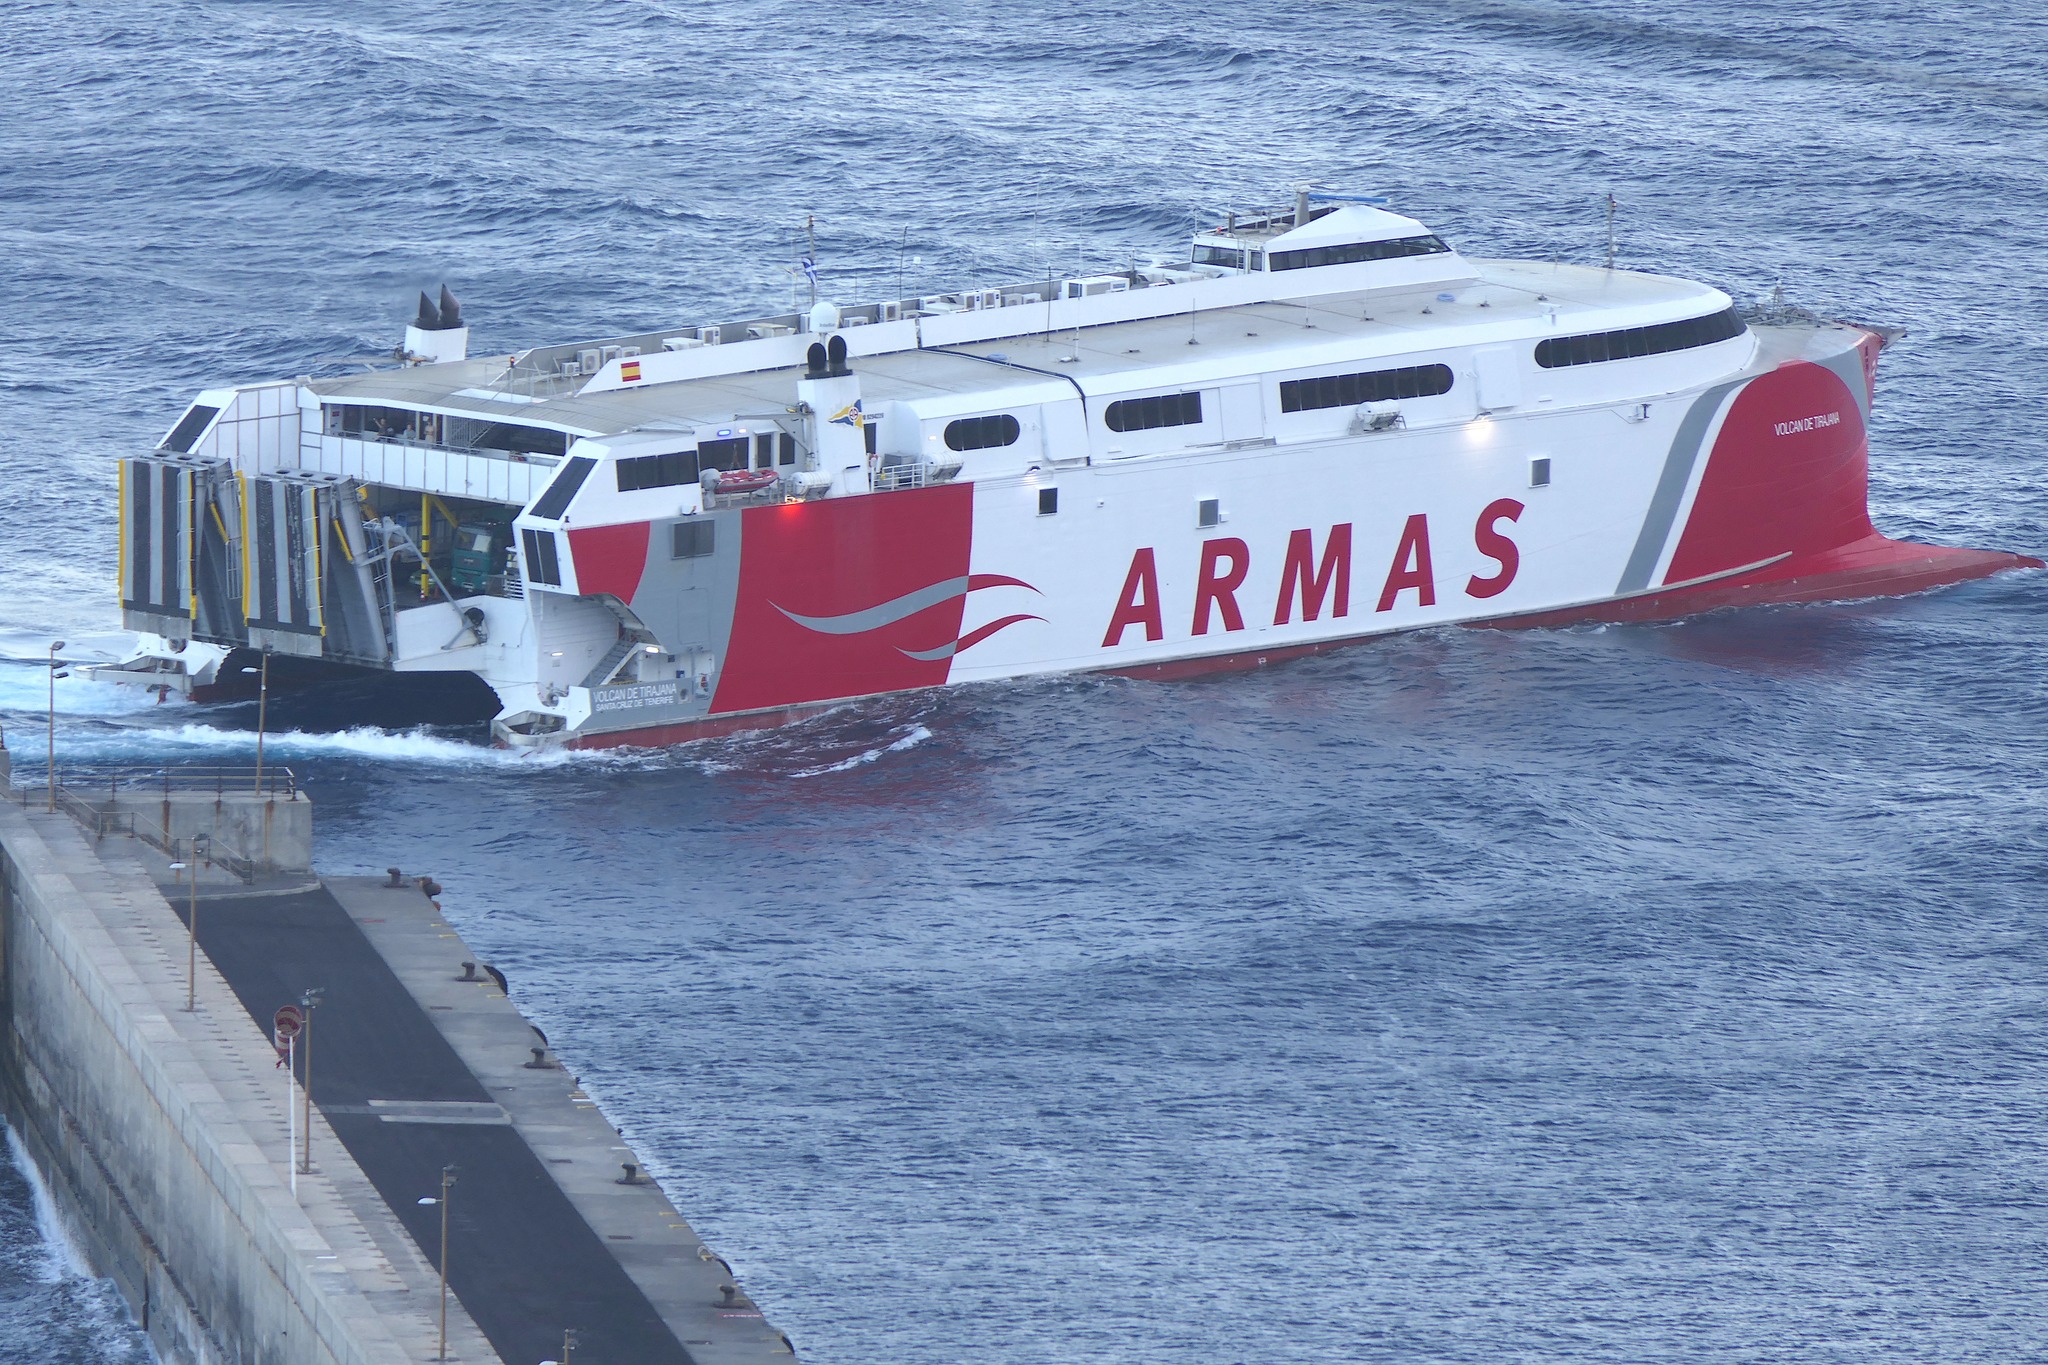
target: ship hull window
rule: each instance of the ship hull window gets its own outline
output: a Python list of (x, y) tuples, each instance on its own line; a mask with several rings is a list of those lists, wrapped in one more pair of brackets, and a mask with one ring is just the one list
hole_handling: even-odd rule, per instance
[(1608, 332), (1545, 339), (1537, 344), (1534, 357), (1541, 368), (1555, 369), (1672, 352), (1714, 344), (1742, 335), (1748, 329), (1732, 308), (1718, 313), (1674, 322)]
[(1110, 430), (1121, 433), (1168, 427), (1200, 424), (1203, 420), (1201, 394), (1197, 391), (1117, 401), (1109, 404), (1105, 412), (1105, 422)]
[(958, 452), (1005, 447), (1016, 443), (1020, 436), (1021, 428), (1017, 418), (1007, 413), (961, 419), (948, 423), (943, 436), (949, 449)]
[(1450, 391), (1454, 382), (1453, 372), (1445, 365), (1438, 364), (1379, 371), (1342, 374), (1284, 381), (1279, 386), (1282, 413), (1355, 406), (1367, 402), (1378, 402), (1440, 395)]

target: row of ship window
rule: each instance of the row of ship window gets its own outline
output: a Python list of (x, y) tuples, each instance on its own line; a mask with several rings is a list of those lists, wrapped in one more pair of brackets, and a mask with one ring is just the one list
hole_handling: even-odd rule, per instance
[[(1537, 364), (1552, 369), (1663, 353), (1709, 345), (1741, 335), (1746, 327), (1733, 310), (1667, 324), (1543, 340), (1536, 348)], [(695, 483), (704, 469), (732, 470), (794, 465), (797, 456), (794, 438), (786, 432), (701, 441), (696, 449), (615, 461), (618, 490), (625, 492)], [(1441, 395), (1452, 390), (1455, 375), (1447, 365), (1434, 364), (1282, 381), (1279, 386), (1281, 411), (1292, 413)], [(1105, 426), (1120, 433), (1200, 424), (1204, 418), (1201, 392), (1194, 391), (1114, 401), (1104, 411)], [(956, 419), (944, 429), (947, 448), (959, 452), (1007, 447), (1021, 439), (1021, 425), (1013, 414), (992, 414)], [(583, 478), (573, 467), (548, 490), (550, 498), (559, 491), (564, 507)], [(870, 453), (875, 449), (875, 426), (863, 430)]]
[[(1745, 326), (1732, 309), (1715, 314), (1667, 324), (1545, 340), (1536, 349), (1537, 364), (1545, 368), (1559, 368), (1663, 353), (1713, 344), (1743, 334)], [(1447, 365), (1434, 364), (1282, 381), (1278, 387), (1282, 413), (1349, 407), (1361, 404), (1443, 395), (1452, 389), (1455, 375)], [(1115, 401), (1104, 412), (1105, 426), (1117, 433), (1199, 424), (1204, 419), (1200, 392), (1186, 392)], [(958, 419), (947, 426), (944, 441), (955, 452), (1008, 446), (1020, 438), (1018, 419), (1001, 414)]]

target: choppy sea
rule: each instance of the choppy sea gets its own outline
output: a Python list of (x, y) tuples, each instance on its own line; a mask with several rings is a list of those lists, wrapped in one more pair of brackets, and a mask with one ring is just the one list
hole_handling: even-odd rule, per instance
[[(983, 687), (844, 709), (782, 731), (638, 755), (532, 760), (482, 748), (480, 729), (286, 704), (270, 748), (315, 794), (325, 869), (431, 871), (450, 910), (778, 1324), (815, 1365), (1364, 1361), (2012, 1362), (2048, 1356), (2048, 575), (2020, 574), (1902, 600), (1723, 612), (1678, 625), (1511, 633), (1428, 632), (1237, 677), (1167, 684), (1091, 679)], [(1885, 357), (1873, 436), (1872, 507), (1892, 535), (2048, 551), (2048, 17), (2026, 5), (1472, 0), (1300, 5), (615, 0), (607, 5), (9, 1), (0, 31), (0, 723), (24, 764), (41, 759), (46, 645), (114, 653), (113, 457), (151, 445), (200, 386), (317, 372), (395, 344), (418, 287), (451, 284), (486, 350), (749, 313), (786, 302), (806, 217), (828, 290), (846, 298), (1172, 254), (1211, 211), (1288, 197), (1295, 179), (1389, 197), (1473, 254), (1598, 261), (1614, 194), (1621, 261), (1910, 331)], [(0, 1359), (106, 1365), (147, 1356), (114, 1297), (85, 1273), (18, 1168), (0, 1167)], [(249, 710), (166, 706), (72, 677), (57, 684), (56, 744), (71, 759), (249, 761)]]

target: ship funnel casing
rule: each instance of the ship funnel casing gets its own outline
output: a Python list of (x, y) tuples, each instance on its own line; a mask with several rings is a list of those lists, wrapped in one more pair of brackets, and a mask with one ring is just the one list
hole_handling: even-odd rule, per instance
[(418, 363), (441, 363), (466, 359), (469, 328), (463, 327), (428, 330), (415, 324), (406, 327), (403, 348), (408, 358)]
[(869, 420), (863, 409), (858, 376), (845, 369), (816, 378), (806, 377), (798, 382), (798, 399), (809, 409), (813, 444), (819, 469), (835, 476), (852, 471), (862, 475), (856, 480), (863, 484), (868, 455), (864, 428)]

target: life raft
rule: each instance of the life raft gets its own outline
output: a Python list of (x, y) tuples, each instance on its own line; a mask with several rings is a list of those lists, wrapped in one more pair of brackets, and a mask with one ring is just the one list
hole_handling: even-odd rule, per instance
[(780, 477), (776, 471), (768, 469), (752, 470), (719, 471), (714, 490), (719, 493), (746, 493), (761, 490), (777, 482)]

